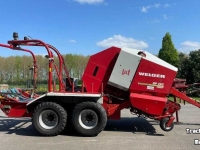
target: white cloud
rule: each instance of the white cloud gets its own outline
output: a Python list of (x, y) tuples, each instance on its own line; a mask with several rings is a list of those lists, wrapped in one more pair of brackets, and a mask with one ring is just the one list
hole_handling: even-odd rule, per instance
[(168, 18), (169, 17), (165, 14), (163, 14), (163, 17), (166, 21)]
[(155, 4), (146, 6), (144, 6), (141, 8), (141, 12), (144, 12), (145, 13), (149, 11), (150, 9), (164, 7), (168, 7), (171, 5), (167, 4), (162, 5), (159, 3)]
[(108, 38), (96, 43), (97, 45), (98, 46), (107, 48), (112, 46), (121, 47), (119, 48), (124, 47), (125, 47), (137, 49), (143, 49), (148, 47), (148, 44), (143, 41), (138, 40), (131, 38), (124, 37), (120, 35), (115, 35), (112, 37)]
[(155, 40), (155, 38), (153, 37), (151, 37), (150, 40)]
[(161, 22), (157, 19), (155, 19), (151, 22), (154, 23), (159, 23)]
[(170, 5), (169, 4), (165, 4), (164, 7), (170, 7)]
[(154, 4), (153, 7), (158, 8), (162, 5), (160, 3), (158, 4)]
[(71, 39), (73, 40), (68, 40), (69, 43), (76, 43), (78, 41)]
[(160, 23), (160, 20), (156, 19), (155, 19), (151, 21), (148, 21), (148, 23), (153, 24)]
[(180, 47), (179, 51), (188, 53), (189, 52), (191, 51), (200, 49), (200, 42), (192, 41), (185, 41), (180, 44), (181, 45), (181, 49)]
[(163, 14), (163, 18), (166, 20), (174, 18), (172, 17), (174, 16), (169, 16), (165, 14)]
[(144, 5), (141, 10), (141, 12), (145, 12), (144, 13), (149, 11), (147, 10), (151, 8), (151, 6), (148, 6), (144, 7)]
[(84, 3), (88, 4), (92, 4), (103, 3), (105, 1), (103, 0), (73, 0), (80, 3), (81, 4), (86, 4)]

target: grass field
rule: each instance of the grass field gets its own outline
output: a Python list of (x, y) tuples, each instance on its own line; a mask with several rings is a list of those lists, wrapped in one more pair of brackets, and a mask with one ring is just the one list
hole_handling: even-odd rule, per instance
[[(37, 84), (37, 87), (36, 92), (42, 92), (40, 93), (44, 92), (47, 92), (48, 88), (47, 84)], [(9, 85), (9, 88), (17, 87), (18, 88), (23, 88), (21, 89), (28, 88), (24, 85)], [(56, 85), (56, 89), (60, 88), (59, 87), (59, 85)]]

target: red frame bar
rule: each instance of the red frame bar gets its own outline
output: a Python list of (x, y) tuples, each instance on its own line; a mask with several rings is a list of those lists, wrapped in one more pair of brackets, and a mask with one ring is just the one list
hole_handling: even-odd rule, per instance
[[(176, 122), (179, 122), (179, 118), (178, 111), (176, 111)], [(174, 102), (177, 102), (176, 99), (175, 95), (174, 98)]]
[(34, 74), (33, 79), (34, 77), (34, 90), (36, 87), (36, 75), (37, 77), (36, 70), (37, 66), (36, 62), (36, 58), (33, 52), (27, 49), (25, 49), (18, 47), (14, 47), (10, 45), (2, 44), (0, 44), (0, 47), (8, 48), (13, 50), (17, 50), (27, 52), (31, 54), (33, 59), (33, 68), (34, 66), (33, 70)]
[(52, 84), (52, 71), (53, 55), (51, 51), (50, 52), (48, 45), (42, 41), (40, 40), (11, 40), (13, 41), (8, 41), (8, 44), (12, 45), (13, 47), (17, 47), (18, 45), (27, 46), (41, 46), (43, 45), (46, 49), (48, 53), (49, 57), (49, 72), (48, 87), (48, 92), (52, 92), (53, 91)]
[(181, 92), (172, 87), (170, 91), (171, 94), (183, 100), (188, 102), (189, 103), (193, 104), (195, 106), (200, 108), (200, 103), (199, 103), (193, 99), (192, 99), (184, 94), (184, 93)]
[(64, 68), (65, 72), (66, 75), (71, 86), (72, 86), (72, 83), (70, 79), (68, 71), (65, 65), (64, 58), (63, 57), (57, 49), (53, 46), (49, 44), (47, 44), (49, 47), (50, 48), (55, 52), (56, 52), (57, 55), (59, 59), (59, 72), (58, 77), (59, 75), (58, 79), (59, 77), (59, 84), (60, 82), (59, 87), (59, 91), (63, 91), (64, 89), (64, 85), (62, 81), (62, 68)]

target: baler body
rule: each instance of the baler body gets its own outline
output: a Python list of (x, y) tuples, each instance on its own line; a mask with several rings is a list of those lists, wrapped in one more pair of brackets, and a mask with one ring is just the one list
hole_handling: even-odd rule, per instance
[[(144, 57), (138, 54), (141, 50), (132, 49), (128, 48), (121, 48), (111, 47), (101, 52), (91, 56), (88, 63), (82, 78), (87, 92), (101, 92), (102, 88), (104, 93), (109, 96), (104, 98), (107, 99), (112, 100), (111, 104), (117, 104), (122, 103), (129, 100), (131, 107), (151, 116), (161, 116), (166, 106), (167, 100), (167, 96), (169, 93), (173, 83), (175, 77), (177, 73), (177, 68), (169, 64), (155, 56), (145, 51), (146, 56)], [(107, 107), (108, 101), (109, 100), (105, 100), (104, 106)]]

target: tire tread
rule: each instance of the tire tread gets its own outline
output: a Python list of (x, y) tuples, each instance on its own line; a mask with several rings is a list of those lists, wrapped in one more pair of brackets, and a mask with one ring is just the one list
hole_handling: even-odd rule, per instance
[[(54, 102), (44, 102), (42, 103), (41, 103), (35, 107), (32, 117), (32, 122), (33, 126), (41, 135), (48, 136), (55, 136), (62, 132), (64, 129), (66, 125), (67, 121), (67, 114), (64, 108), (60, 105)], [(61, 114), (62, 122), (59, 128), (56, 132), (53, 133), (49, 132), (50, 133), (42, 131), (36, 126), (33, 118), (36, 114), (37, 113), (38, 113), (37, 111), (44, 107), (49, 108), (47, 107), (51, 108), (53, 107), (58, 110)]]
[[(76, 105), (72, 113), (72, 123), (76, 132), (80, 135), (83, 136), (95, 136), (99, 134), (105, 127), (107, 122), (107, 115), (105, 110), (100, 103), (96, 102), (98, 103), (87, 101), (85, 102), (83, 102)], [(96, 132), (92, 133), (88, 130), (88, 132), (84, 132), (84, 129), (78, 129), (76, 123), (75, 119), (76, 119), (77, 112), (81, 111), (84, 107), (87, 108), (98, 108), (96, 109), (100, 110), (100, 112), (103, 117), (101, 118), (103, 123), (101, 126), (102, 127), (96, 130), (94, 131)]]

